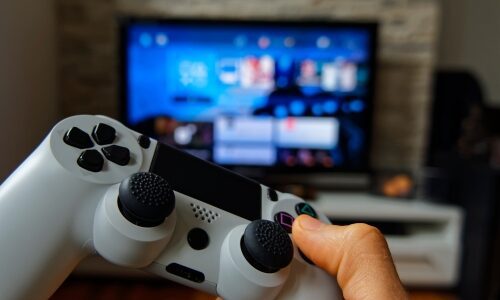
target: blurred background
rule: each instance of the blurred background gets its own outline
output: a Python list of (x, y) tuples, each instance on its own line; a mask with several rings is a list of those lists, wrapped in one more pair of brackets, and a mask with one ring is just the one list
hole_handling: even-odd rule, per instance
[[(42, 140), (54, 124), (63, 117), (76, 114), (104, 114), (118, 119), (131, 127), (211, 161), (312, 201), (336, 223), (366, 222), (379, 227), (386, 236), (399, 273), (414, 299), (498, 299), (500, 295), (500, 208), (500, 2), (496, 0), (300, 0), (252, 1), (230, 0), (186, 1), (154, 0), (55, 0), (45, 1), (21, 0), (0, 2), (0, 123), (4, 141), (0, 150), (0, 183), (6, 178)], [(87, 260), (58, 292), (53, 299), (77, 298), (127, 299), (168, 297), (172, 295), (202, 299), (210, 297), (176, 285), (115, 268), (98, 259)]]

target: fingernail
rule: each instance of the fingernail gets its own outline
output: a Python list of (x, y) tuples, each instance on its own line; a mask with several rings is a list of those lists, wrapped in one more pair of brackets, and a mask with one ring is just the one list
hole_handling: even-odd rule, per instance
[(317, 230), (323, 226), (323, 223), (316, 219), (308, 216), (307, 216), (300, 218), (300, 223), (299, 223), (302, 228), (306, 230)]

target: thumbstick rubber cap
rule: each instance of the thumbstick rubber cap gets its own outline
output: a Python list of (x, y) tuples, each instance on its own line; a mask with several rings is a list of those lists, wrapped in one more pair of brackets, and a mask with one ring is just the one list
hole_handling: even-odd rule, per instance
[(175, 207), (175, 197), (173, 192), (166, 180), (156, 174), (147, 172), (136, 173), (125, 179), (121, 183), (119, 189), (118, 205), (122, 214), (126, 219), (135, 224), (142, 227), (153, 227), (161, 224), (165, 218), (169, 216)]
[(241, 247), (243, 255), (251, 265), (260, 271), (267, 273), (274, 273), (289, 265), (293, 257), (293, 245), (291, 240), (286, 231), (281, 228), (277, 223), (266, 220), (256, 220), (249, 224), (246, 229), (241, 240)]

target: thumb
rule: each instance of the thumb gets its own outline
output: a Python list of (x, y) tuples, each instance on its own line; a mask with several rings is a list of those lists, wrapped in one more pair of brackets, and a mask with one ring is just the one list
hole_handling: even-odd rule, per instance
[(304, 254), (318, 266), (333, 276), (337, 276), (337, 280), (345, 298), (354, 300), (363, 299), (403, 299), (407, 298), (396, 271), (385, 239), (377, 228), (364, 224), (356, 224), (345, 226), (328, 225), (306, 215), (300, 215), (294, 222), (292, 230), (292, 238)]

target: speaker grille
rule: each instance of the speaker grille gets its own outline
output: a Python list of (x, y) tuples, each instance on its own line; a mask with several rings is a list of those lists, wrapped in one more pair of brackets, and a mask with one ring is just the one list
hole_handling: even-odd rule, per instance
[(220, 218), (220, 214), (217, 212), (211, 210), (198, 204), (190, 203), (190, 207), (192, 211), (195, 218), (203, 222), (209, 223), (213, 223), (214, 222), (218, 219)]

